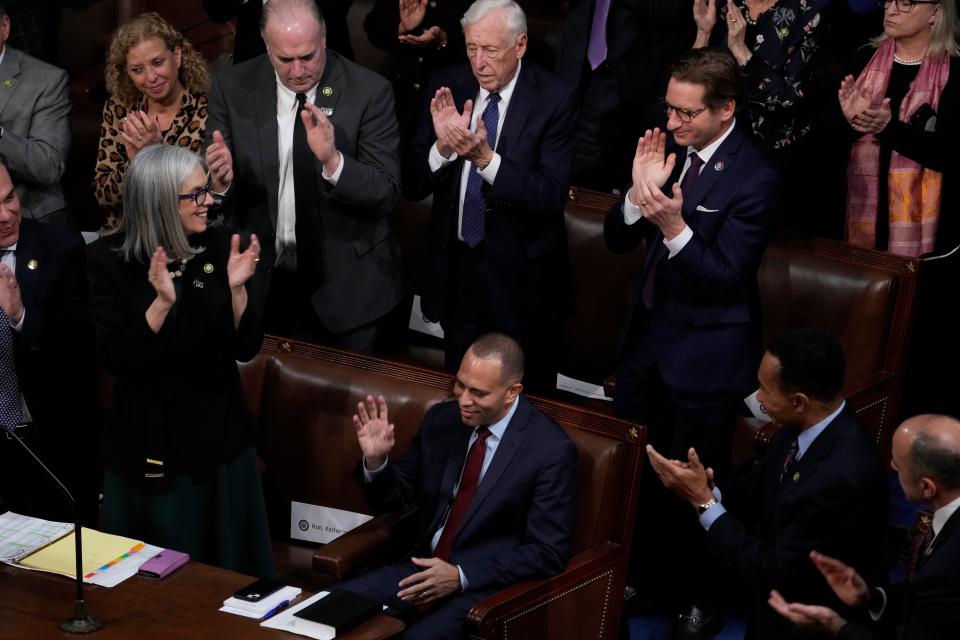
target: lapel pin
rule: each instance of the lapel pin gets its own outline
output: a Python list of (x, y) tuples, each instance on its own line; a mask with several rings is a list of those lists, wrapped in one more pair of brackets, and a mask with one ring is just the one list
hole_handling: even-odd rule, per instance
[(211, 274), (214, 270), (214, 266), (210, 263), (205, 263), (203, 267), (203, 271), (207, 274)]
[(333, 115), (334, 109), (331, 107), (321, 107), (320, 110), (325, 116), (329, 118)]
[(38, 268), (39, 264), (37, 260), (35, 259), (30, 259), (27, 263), (26, 267), (30, 270), (35, 270)]
[(797, 482), (800, 478), (800, 476), (799, 472), (795, 472), (792, 477), (793, 482)]
[(723, 161), (717, 161), (714, 165), (714, 170), (718, 172), (722, 171), (725, 167), (725, 165)]
[(10, 79), (7, 79), (3, 80), (3, 86), (7, 88), (12, 86), (14, 82), (14, 81)]
[(328, 86), (324, 86), (322, 89), (322, 93), (323, 95), (328, 97), (333, 95), (334, 91), (332, 87)]
[(204, 283), (198, 279), (195, 278), (192, 284), (196, 288), (200, 288), (200, 289), (204, 288)]

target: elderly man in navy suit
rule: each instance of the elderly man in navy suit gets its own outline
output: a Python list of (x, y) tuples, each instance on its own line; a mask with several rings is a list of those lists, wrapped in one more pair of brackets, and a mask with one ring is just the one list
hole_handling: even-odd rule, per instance
[[(645, 260), (626, 319), (616, 380), (615, 411), (622, 417), (649, 424), (651, 442), (658, 450), (678, 453), (693, 446), (721, 478), (729, 466), (736, 412), (743, 406), (742, 399), (753, 387), (761, 352), (761, 325), (756, 273), (781, 210), (781, 176), (750, 140), (735, 114), (740, 93), (740, 71), (734, 58), (723, 51), (699, 49), (687, 52), (673, 64), (664, 103), (668, 129), (679, 149), (668, 154), (666, 132), (648, 130), (638, 143), (632, 169), (632, 183), (627, 193), (606, 215), (604, 234), (609, 249), (621, 253), (646, 242)], [(638, 525), (634, 549), (680, 547), (683, 535), (673, 531), (667, 540), (651, 526)], [(664, 509), (683, 507), (660, 491)], [(648, 500), (658, 496), (656, 484), (647, 492)]]
[(457, 373), (454, 391), (457, 400), (434, 405), (422, 420), (419, 431), (398, 460), (387, 461), (394, 442), (393, 425), (389, 423), (386, 401), (368, 396), (354, 417), (358, 440), (364, 456), (355, 473), (369, 501), (376, 509), (393, 511), (419, 504), (417, 538), (412, 558), (389, 565), (341, 585), (344, 590), (370, 595), (414, 618), (403, 638), (461, 638), (466, 613), (479, 601), (515, 583), (561, 572), (566, 563), (571, 545), (575, 511), (576, 446), (563, 429), (521, 396), (524, 356), (518, 344), (504, 334), (483, 335), (470, 346)]
[(425, 317), (441, 323), (445, 333), (445, 368), (453, 373), (470, 343), (485, 331), (501, 331), (519, 340), (527, 356), (527, 388), (554, 389), (558, 343), (563, 320), (573, 309), (564, 219), (569, 177), (574, 156), (577, 107), (573, 89), (524, 58), (527, 45), (526, 16), (515, 0), (476, 0), (461, 19), (470, 63), (436, 72), (426, 95), (433, 96), (428, 112), (423, 113), (404, 178), (405, 195), (415, 200), (434, 193), (421, 306)]
[(825, 606), (788, 601), (779, 591), (772, 591), (769, 602), (776, 611), (801, 627), (848, 640), (878, 640), (882, 637), (893, 637), (892, 626), (903, 628), (896, 636), (905, 640), (945, 640), (955, 638), (960, 628), (960, 477), (960, 421), (952, 417), (937, 415), (920, 415), (905, 421), (893, 435), (892, 462), (907, 500), (934, 508), (933, 519), (920, 536), (916, 561), (907, 579), (884, 588), (868, 588), (869, 578), (839, 559), (815, 551), (810, 554), (812, 561), (836, 596), (847, 606), (870, 610), (870, 617), (889, 633), (884, 634), (868, 625), (859, 624), (848, 615)]

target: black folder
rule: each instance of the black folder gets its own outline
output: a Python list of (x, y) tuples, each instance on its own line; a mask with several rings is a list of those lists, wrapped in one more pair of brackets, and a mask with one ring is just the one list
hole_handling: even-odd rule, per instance
[(378, 601), (369, 597), (342, 590), (333, 590), (325, 597), (292, 615), (316, 623), (327, 626), (338, 636), (372, 617), (382, 611), (382, 604)]

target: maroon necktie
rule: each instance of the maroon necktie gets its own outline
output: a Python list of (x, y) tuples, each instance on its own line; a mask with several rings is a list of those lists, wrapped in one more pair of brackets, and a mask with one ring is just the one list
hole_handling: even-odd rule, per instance
[(442, 533), (434, 551), (434, 556), (446, 562), (450, 561), (453, 541), (463, 519), (476, 492), (485, 456), (485, 440), (490, 434), (488, 427), (481, 427), (477, 429), (477, 437), (469, 450), (463, 469), (459, 487)]

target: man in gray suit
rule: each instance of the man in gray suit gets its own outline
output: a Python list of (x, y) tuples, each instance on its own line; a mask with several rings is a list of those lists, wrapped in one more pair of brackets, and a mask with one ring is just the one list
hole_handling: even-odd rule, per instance
[(226, 69), (214, 78), (209, 94), (208, 143), (206, 157), (214, 192), (223, 193), (226, 217), (236, 226), (257, 234), (264, 246), (257, 288), (268, 288), (263, 324), (268, 332), (332, 343), (356, 351), (371, 351), (378, 321), (396, 305), (402, 293), (398, 245), (391, 235), (389, 218), (399, 193), (399, 139), (391, 87), (385, 79), (325, 48), (325, 26), (314, 2), (307, 0), (270, 0), (265, 6), (261, 31), (268, 53)]
[(70, 145), (69, 102), (66, 72), (6, 45), (10, 33), (11, 23), (5, 9), (5, 3), (0, 2), (0, 159), (7, 166), (16, 185), (24, 217), (64, 225), (68, 224), (66, 203), (60, 183)]

